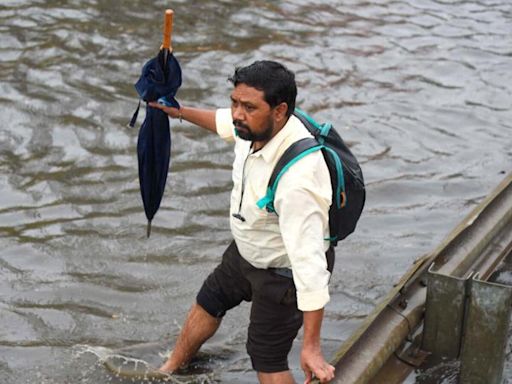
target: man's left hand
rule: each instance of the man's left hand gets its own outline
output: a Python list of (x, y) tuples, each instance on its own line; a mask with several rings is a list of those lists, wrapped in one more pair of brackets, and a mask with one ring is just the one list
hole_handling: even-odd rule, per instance
[(333, 366), (326, 362), (321, 352), (320, 348), (308, 348), (306, 347), (302, 349), (301, 356), (301, 365), (306, 377), (304, 384), (310, 384), (314, 376), (322, 383), (326, 383), (333, 379), (334, 375), (335, 368)]

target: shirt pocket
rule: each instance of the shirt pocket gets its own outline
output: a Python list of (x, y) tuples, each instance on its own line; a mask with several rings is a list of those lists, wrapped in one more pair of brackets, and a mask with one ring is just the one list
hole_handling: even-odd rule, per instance
[(245, 218), (247, 226), (253, 229), (262, 229), (266, 227), (268, 223), (268, 217), (269, 213), (264, 209), (260, 209), (255, 203), (252, 205), (243, 205), (241, 214)]
[[(262, 209), (257, 206), (258, 201), (265, 196), (266, 190), (266, 183), (259, 177), (249, 177), (249, 174), (245, 181), (245, 185), (242, 185), (242, 199), (241, 214), (246, 220), (248, 227), (252, 229), (265, 229), (269, 222), (269, 215), (274, 215), (268, 212), (265, 208)], [(253, 171), (254, 167), (262, 165), (259, 164), (254, 164), (249, 171)]]

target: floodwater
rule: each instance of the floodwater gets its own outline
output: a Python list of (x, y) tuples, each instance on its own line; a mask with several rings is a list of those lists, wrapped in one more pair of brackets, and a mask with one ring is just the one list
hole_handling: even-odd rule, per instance
[[(133, 86), (144, 62), (159, 50), (164, 9), (170, 6), (175, 10), (174, 47), (185, 77), (177, 98), (186, 106), (228, 107), (230, 86), (226, 79), (236, 67), (263, 58), (281, 61), (295, 71), (300, 89), (298, 104), (320, 121), (332, 121), (361, 161), (368, 186), (367, 206), (356, 233), (339, 246), (323, 330), (324, 353), (330, 357), (415, 259), (432, 249), (512, 168), (512, 6), (509, 0), (454, 1), (450, 0), (306, 1), (186, 1), (2, 0), (0, 7), (0, 372), (0, 383), (124, 383), (106, 372), (98, 361), (102, 352), (138, 343), (174, 339), (198, 288), (230, 240), (227, 212), (231, 185), (230, 172), (233, 157), (230, 145), (190, 124), (172, 121), (172, 163), (162, 207), (154, 219), (151, 239), (145, 239), (146, 223), (139, 192), (135, 146), (138, 129), (125, 126), (138, 102)], [(257, 381), (245, 352), (248, 304), (230, 312), (208, 348), (210, 371), (197, 377), (201, 382), (250, 383)], [(302, 378), (298, 360), (300, 337), (291, 354), (291, 365), (297, 381)], [(512, 369), (506, 368), (507, 380), (512, 381)]]

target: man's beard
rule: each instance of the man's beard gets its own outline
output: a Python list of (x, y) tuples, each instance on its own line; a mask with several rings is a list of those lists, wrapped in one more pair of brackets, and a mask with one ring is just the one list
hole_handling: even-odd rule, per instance
[(251, 141), (268, 141), (272, 136), (274, 128), (274, 123), (270, 117), (267, 122), (267, 128), (262, 132), (258, 134), (254, 134), (249, 127), (238, 120), (234, 120), (233, 122), (237, 136), (244, 140)]

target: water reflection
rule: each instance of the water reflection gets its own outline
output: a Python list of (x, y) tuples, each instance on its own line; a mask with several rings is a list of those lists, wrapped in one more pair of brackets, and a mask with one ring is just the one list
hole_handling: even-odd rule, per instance
[[(199, 286), (230, 239), (227, 216), (232, 156), (230, 146), (186, 124), (172, 122), (173, 150), (166, 193), (149, 242), (145, 238), (145, 220), (139, 195), (135, 149), (137, 130), (125, 127), (137, 102), (133, 86), (143, 62), (159, 48), (162, 13), (167, 3), (134, 1), (121, 5), (105, 1), (70, 1), (4, 0), (0, 6), (0, 107), (3, 123), (0, 132), (0, 227), (2, 252), (0, 256), (0, 382), (94, 383), (111, 381), (91, 354), (72, 355), (75, 345), (112, 348), (174, 336)], [(229, 85), (226, 79), (234, 67), (262, 58), (279, 59), (295, 71), (299, 82), (299, 104), (320, 120), (331, 120), (362, 161), (368, 185), (368, 206), (357, 232), (340, 247), (324, 329), (325, 351), (329, 356), (417, 256), (431, 249), (512, 167), (510, 5), (506, 0), (473, 2), (407, 1), (338, 2), (292, 0), (279, 2), (253, 1), (175, 1), (172, 5), (176, 13), (174, 47), (183, 67), (184, 83), (178, 97), (184, 104), (227, 106)], [(239, 352), (214, 374), (219, 382), (255, 382), (244, 348), (248, 306), (241, 307), (228, 317), (214, 341)], [(292, 368), (299, 381), (298, 339), (291, 356)]]

